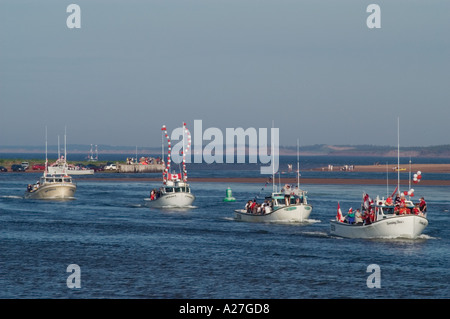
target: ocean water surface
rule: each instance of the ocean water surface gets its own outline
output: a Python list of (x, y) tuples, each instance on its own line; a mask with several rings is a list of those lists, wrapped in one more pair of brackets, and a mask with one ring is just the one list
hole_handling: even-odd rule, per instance
[[(450, 260), (449, 186), (415, 186), (416, 197), (424, 196), (427, 200), (429, 224), (420, 238), (414, 240), (398, 239), (365, 240), (337, 238), (329, 234), (329, 220), (335, 217), (338, 200), (343, 211), (359, 206), (363, 190), (373, 196), (386, 196), (386, 186), (368, 185), (300, 185), (306, 190), (313, 209), (309, 221), (301, 224), (266, 224), (238, 222), (233, 219), (233, 210), (241, 207), (262, 190), (270, 190), (272, 186), (248, 183), (192, 182), (191, 186), (196, 198), (193, 208), (176, 210), (147, 208), (143, 203), (150, 190), (159, 186), (160, 182), (148, 182), (144, 178), (161, 174), (97, 174), (86, 177), (75, 177), (78, 187), (75, 201), (48, 201), (24, 200), (23, 195), (26, 185), (39, 179), (40, 173), (3, 173), (0, 177), (0, 298), (209, 298), (293, 299), (316, 298), (449, 298)], [(190, 176), (204, 177), (219, 176), (253, 176), (258, 169), (191, 169)], [(68, 288), (67, 280), (71, 273), (66, 270), (71, 263), (80, 266), (81, 288)], [(380, 267), (380, 288), (368, 288), (367, 281), (369, 276), (368, 267), (375, 264)], [(226, 187), (231, 187), (237, 202), (223, 203)], [(354, 178), (380, 178), (376, 175), (361, 173)], [(448, 176), (434, 176), (444, 179)]]

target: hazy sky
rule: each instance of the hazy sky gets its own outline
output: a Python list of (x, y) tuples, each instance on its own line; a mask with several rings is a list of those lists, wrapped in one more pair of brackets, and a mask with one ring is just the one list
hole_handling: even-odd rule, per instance
[[(295, 145), (298, 137), (301, 145), (322, 144), (360, 144), (397, 145), (397, 117), (400, 116), (401, 146), (450, 144), (450, 0), (399, 1), (201, 0), (116, 1), (110, 0), (32, 1), (0, 0), (0, 145), (42, 145), (47, 125), (50, 143), (56, 144), (57, 134), (62, 135), (67, 125), (68, 143), (155, 146), (161, 143), (161, 127), (164, 123), (171, 130), (183, 122), (192, 127), (195, 119), (203, 120), (203, 128), (270, 128), (273, 124), (280, 129), (280, 145)], [(81, 7), (81, 29), (68, 29), (66, 7), (73, 2)], [(368, 29), (366, 8), (373, 2), (381, 7), (381, 29)]]

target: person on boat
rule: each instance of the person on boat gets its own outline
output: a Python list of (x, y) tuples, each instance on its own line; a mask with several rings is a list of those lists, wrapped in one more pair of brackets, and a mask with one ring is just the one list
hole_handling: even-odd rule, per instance
[(27, 189), (28, 192), (31, 192), (32, 191), (32, 187), (31, 184), (28, 184)]
[(155, 192), (156, 194), (155, 189), (153, 189), (150, 194), (150, 200), (153, 200), (151, 201), (155, 200)]
[(375, 212), (373, 208), (370, 208), (369, 213), (370, 222), (372, 223), (376, 221), (376, 216)]
[(419, 204), (415, 204), (414, 208), (413, 209), (413, 214), (415, 215), (419, 215), (420, 211), (420, 209)]
[(300, 198), (301, 193), (300, 188), (299, 190), (298, 186), (295, 186), (294, 191), (293, 189), (293, 194), (295, 199), (295, 203), (298, 204), (300, 203), (301, 197)]
[(399, 205), (401, 200), (399, 194), (397, 194), (395, 198), (395, 205)]
[(245, 207), (245, 211), (246, 209), (247, 213), (251, 213), (251, 207), (250, 209), (252, 202), (250, 199), (246, 204)]
[(249, 201), (248, 212), (249, 213), (255, 214), (256, 212), (257, 206), (256, 199), (252, 201), (251, 200)]
[(267, 199), (264, 204), (264, 209), (262, 213), (264, 214), (268, 214), (272, 211), (271, 204)]
[(410, 209), (406, 207), (406, 200), (403, 194), (402, 195), (400, 202), (399, 209), (399, 214), (402, 215), (408, 214), (410, 213)]
[(347, 215), (347, 223), (352, 224), (356, 223), (355, 222), (355, 212), (353, 212), (352, 208), (350, 208)]
[(420, 199), (419, 206), (420, 212), (423, 214), (425, 214), (427, 210), (427, 205), (425, 200), (424, 197), (421, 197)]
[(361, 212), (359, 209), (356, 209), (355, 216), (355, 223), (360, 225), (363, 224), (363, 220)]
[(364, 225), (369, 225), (371, 224), (370, 215), (369, 211), (365, 210), (367, 211), (364, 211), (364, 213), (362, 217), (364, 221)]
[(387, 198), (385, 202), (385, 205), (390, 206), (394, 205), (393, 204), (392, 197), (391, 196), (387, 197)]
[(284, 192), (285, 196), (284, 194), (285, 204), (287, 206), (289, 206), (290, 202), (291, 190), (290, 186), (286, 184), (284, 188)]

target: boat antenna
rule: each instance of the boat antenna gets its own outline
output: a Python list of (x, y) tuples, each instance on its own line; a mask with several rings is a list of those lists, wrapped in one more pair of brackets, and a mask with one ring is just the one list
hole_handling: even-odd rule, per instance
[[(272, 166), (272, 178), (273, 188), (273, 192), (276, 192), (275, 177), (274, 164), (273, 166), (274, 160), (274, 144), (271, 140), (271, 148)], [(272, 130), (274, 127), (274, 120), (272, 120)]]
[(45, 158), (46, 156), (45, 164), (44, 177), (46, 177), (48, 169), (48, 164), (47, 147), (47, 126), (45, 126)]
[(161, 141), (162, 151), (161, 155), (161, 159), (164, 163), (163, 176), (163, 182), (165, 179), (165, 169), (166, 165), (164, 155), (164, 139), (165, 129), (165, 125), (163, 125), (161, 132), (162, 132)]
[(299, 181), (299, 175), (300, 177), (299, 168), (299, 139), (297, 139), (297, 187), (300, 188)]
[(180, 163), (179, 165), (180, 175), (182, 175), (182, 179), (184, 182), (184, 177), (185, 159), (185, 135), (186, 123), (183, 122), (182, 129), (182, 139), (183, 143), (182, 147), (182, 156), (183, 170), (182, 172)]
[(398, 119), (398, 136), (397, 143), (398, 141), (397, 150), (397, 172), (398, 172), (397, 176), (397, 180), (398, 186), (397, 184), (398, 194), (400, 194), (400, 149), (399, 145), (400, 145), (399, 139), (400, 141), (399, 134), (400, 131), (399, 126), (399, 116)]
[(386, 162), (386, 181), (387, 179), (386, 188), (386, 200), (389, 196), (389, 177), (388, 166), (388, 162)]
[[(411, 157), (410, 155), (409, 164), (409, 186), (408, 190), (410, 190), (411, 190)], [(411, 195), (409, 195), (409, 199), (411, 199)], [(408, 195), (410, 192), (408, 191)]]
[(67, 161), (67, 155), (66, 138), (66, 126), (65, 126), (64, 143), (64, 155), (63, 170), (63, 174), (66, 175)]

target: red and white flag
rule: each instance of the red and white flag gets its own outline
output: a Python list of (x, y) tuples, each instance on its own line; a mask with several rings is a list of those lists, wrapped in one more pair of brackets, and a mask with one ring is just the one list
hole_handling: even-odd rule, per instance
[(344, 217), (343, 217), (339, 202), (338, 201), (338, 206), (337, 211), (336, 220), (340, 222), (344, 222)]
[(174, 180), (181, 179), (181, 173), (175, 174), (168, 173), (168, 179), (170, 180)]

